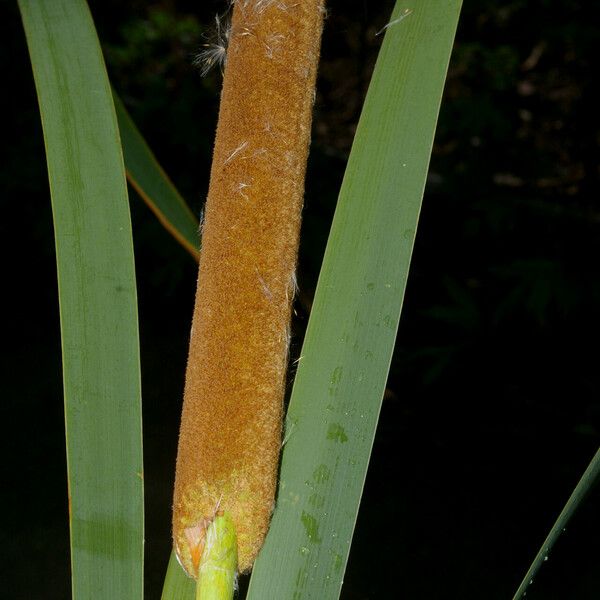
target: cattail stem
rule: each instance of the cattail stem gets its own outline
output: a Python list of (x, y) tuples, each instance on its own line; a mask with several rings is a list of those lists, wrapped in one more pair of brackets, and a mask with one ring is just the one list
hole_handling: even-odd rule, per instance
[(196, 576), (207, 530), (219, 510), (230, 515), (237, 537), (240, 572), (250, 569), (264, 539), (273, 507), (280, 447), (291, 306), (295, 285), (295, 269), (316, 72), (323, 18), (323, 0), (235, 0), (233, 12), (209, 192), (205, 212), (197, 294), (192, 327), (177, 463), (173, 521), (174, 544), (179, 560), (189, 574)]
[(232, 600), (236, 583), (237, 557), (237, 542), (234, 525), (228, 513), (216, 516), (207, 529), (203, 552), (200, 561), (196, 592), (196, 600)]

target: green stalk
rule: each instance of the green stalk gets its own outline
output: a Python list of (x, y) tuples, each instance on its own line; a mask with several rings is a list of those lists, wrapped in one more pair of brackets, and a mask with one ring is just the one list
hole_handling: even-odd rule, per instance
[(221, 515), (217, 515), (208, 527), (206, 533), (204, 550), (201, 558), (196, 589), (196, 600), (232, 600), (236, 585), (237, 555), (237, 539), (234, 524), (229, 514), (225, 513)]

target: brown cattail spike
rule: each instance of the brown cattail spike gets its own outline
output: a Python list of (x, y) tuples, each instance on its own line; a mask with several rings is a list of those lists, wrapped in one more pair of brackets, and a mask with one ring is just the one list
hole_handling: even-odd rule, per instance
[(239, 571), (250, 569), (266, 535), (273, 506), (282, 429), (282, 411), (294, 277), (316, 72), (323, 17), (323, 0), (236, 0), (233, 9), (220, 111), (203, 232), (198, 286), (190, 346), (179, 444), (174, 500), (173, 533), (177, 556), (189, 574), (195, 577), (205, 529), (219, 509), (231, 515), (238, 538)]

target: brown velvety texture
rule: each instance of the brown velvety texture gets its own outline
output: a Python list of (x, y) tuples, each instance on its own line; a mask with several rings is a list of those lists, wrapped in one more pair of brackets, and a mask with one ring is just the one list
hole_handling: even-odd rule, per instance
[(237, 0), (234, 4), (220, 110), (203, 232), (198, 285), (189, 353), (175, 483), (173, 525), (174, 545), (180, 561), (189, 574), (196, 576), (194, 544), (218, 509), (230, 513), (236, 526), (240, 572), (250, 569), (266, 535), (273, 507), (281, 442), (282, 414), (290, 318), (312, 110), (323, 17), (323, 0)]

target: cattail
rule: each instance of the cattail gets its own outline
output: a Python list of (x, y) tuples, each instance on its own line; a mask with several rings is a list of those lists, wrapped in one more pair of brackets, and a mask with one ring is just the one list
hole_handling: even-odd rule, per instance
[(204, 223), (198, 285), (188, 361), (174, 495), (173, 534), (176, 554), (189, 575), (196, 577), (208, 527), (216, 515), (229, 514), (237, 536), (239, 572), (249, 570), (264, 540), (273, 507), (282, 430), (282, 410), (289, 341), (289, 326), (307, 155), (323, 14), (323, 0), (236, 0), (233, 5), (219, 118)]

